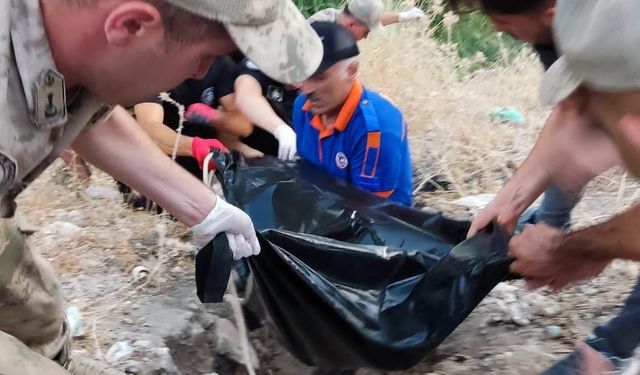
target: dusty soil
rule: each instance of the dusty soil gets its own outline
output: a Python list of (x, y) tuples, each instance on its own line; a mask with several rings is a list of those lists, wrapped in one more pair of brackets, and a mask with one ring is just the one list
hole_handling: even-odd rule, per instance
[[(211, 328), (217, 317), (233, 319), (230, 306), (226, 303), (205, 307), (196, 300), (193, 279), (193, 251), (186, 233), (180, 225), (144, 212), (133, 212), (110, 200), (87, 198), (79, 187), (61, 171), (61, 165), (56, 165), (23, 196), (22, 212), (28, 221), (41, 229), (32, 237), (33, 244), (56, 266), (69, 305), (79, 307), (87, 334), (75, 341), (75, 350), (85, 355), (103, 359), (111, 344), (127, 341), (135, 352), (115, 365), (130, 370), (152, 368), (167, 357), (161, 350), (168, 350), (177, 370), (185, 374), (245, 374), (244, 367), (233, 360), (235, 354), (213, 355), (227, 349), (215, 345)], [(600, 277), (588, 284), (555, 294), (544, 291), (535, 293), (537, 303), (531, 304), (531, 295), (520, 282), (511, 282), (498, 288), (482, 303), (448, 340), (416, 367), (400, 374), (461, 374), (476, 373), (499, 374), (535, 374), (571, 351), (573, 342), (584, 338), (592, 328), (613, 316), (634, 284), (638, 271), (636, 263), (616, 262)], [(274, 330), (267, 327), (251, 333), (251, 341), (260, 361), (260, 374), (312, 374), (313, 369), (301, 364), (281, 346)], [(603, 194), (587, 194), (579, 213), (603, 207)], [(152, 272), (146, 281), (133, 282), (131, 270), (141, 264)], [(49, 224), (57, 221), (76, 224), (79, 229), (70, 235)], [(93, 185), (110, 186), (111, 182), (106, 176), (94, 177)], [(546, 331), (552, 326), (560, 327), (556, 337), (550, 338)], [(381, 374), (385, 372), (361, 369), (358, 375)], [(159, 366), (171, 374), (171, 364)]]

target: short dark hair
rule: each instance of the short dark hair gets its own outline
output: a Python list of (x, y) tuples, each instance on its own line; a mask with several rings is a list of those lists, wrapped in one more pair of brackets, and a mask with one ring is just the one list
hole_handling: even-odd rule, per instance
[[(166, 37), (168, 41), (181, 44), (200, 41), (215, 35), (222, 37), (230, 36), (222, 23), (210, 20), (195, 14), (171, 4), (165, 0), (142, 0), (156, 7), (162, 18), (165, 30)], [(93, 6), (100, 0), (66, 0), (70, 3), (77, 6)]]
[(179, 43), (189, 43), (207, 39), (214, 35), (221, 37), (228, 37), (229, 35), (226, 29), (222, 23), (204, 18), (200, 16), (173, 5), (164, 0), (144, 0), (155, 6), (158, 10), (163, 20), (166, 35), (168, 40)]
[(555, 0), (446, 0), (452, 9), (457, 12), (464, 12), (468, 11), (481, 10), (487, 13), (504, 14), (511, 15), (524, 14), (539, 10), (544, 7), (555, 3)]

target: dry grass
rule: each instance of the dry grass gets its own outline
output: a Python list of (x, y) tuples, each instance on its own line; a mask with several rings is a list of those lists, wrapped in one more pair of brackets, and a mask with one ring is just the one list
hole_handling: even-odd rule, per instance
[[(411, 145), (417, 186), (436, 176), (442, 176), (452, 184), (453, 190), (421, 194), (416, 201), (421, 205), (428, 205), (445, 211), (457, 209), (447, 202), (461, 196), (497, 192), (527, 155), (551, 109), (540, 105), (537, 99), (537, 88), (542, 75), (542, 67), (535, 54), (529, 49), (523, 50), (512, 64), (497, 64), (490, 68), (476, 71), (472, 74), (463, 74), (473, 62), (459, 59), (453, 46), (440, 45), (430, 38), (428, 19), (416, 24), (388, 27), (362, 43), (361, 76), (364, 84), (391, 98), (402, 110), (409, 124)], [(586, 200), (592, 199), (608, 202), (601, 213), (590, 212), (579, 215), (580, 221), (592, 221), (593, 217), (600, 219), (620, 210), (638, 198), (640, 185), (628, 179), (620, 192), (621, 172), (615, 171), (606, 174), (591, 184)], [(497, 107), (515, 107), (526, 116), (527, 125), (517, 125), (492, 121), (488, 114)]]

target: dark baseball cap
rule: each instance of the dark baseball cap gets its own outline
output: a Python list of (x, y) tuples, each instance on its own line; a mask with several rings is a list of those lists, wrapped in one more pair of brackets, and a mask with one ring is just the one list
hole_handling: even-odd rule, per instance
[(318, 21), (312, 23), (311, 26), (316, 32), (322, 42), (324, 52), (322, 60), (318, 68), (314, 74), (318, 74), (323, 72), (338, 62), (359, 55), (359, 50), (356, 41), (350, 31), (335, 22), (330, 22)]

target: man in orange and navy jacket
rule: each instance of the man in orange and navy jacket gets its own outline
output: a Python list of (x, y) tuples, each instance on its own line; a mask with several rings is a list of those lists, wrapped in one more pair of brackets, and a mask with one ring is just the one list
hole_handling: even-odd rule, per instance
[(301, 89), (302, 93), (295, 101), (293, 115), (294, 125), (297, 136), (298, 155), (332, 175), (343, 179), (364, 190), (409, 207), (412, 202), (412, 167), (407, 137), (407, 126), (399, 109), (378, 94), (363, 87), (357, 79), (359, 50), (353, 36), (345, 29), (335, 23), (325, 22), (316, 22), (311, 25), (322, 38), (324, 49), (324, 57), (318, 70), (313, 76), (302, 83)]

